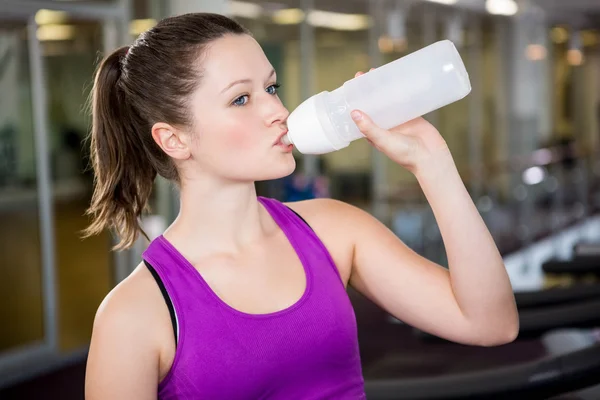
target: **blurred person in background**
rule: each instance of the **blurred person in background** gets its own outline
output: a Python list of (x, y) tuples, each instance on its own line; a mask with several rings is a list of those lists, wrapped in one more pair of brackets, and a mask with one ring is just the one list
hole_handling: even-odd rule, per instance
[(322, 157), (318, 159), (319, 167), (319, 174), (315, 176), (310, 176), (303, 171), (303, 163), (304, 161), (302, 157), (296, 159), (296, 168), (294, 173), (282, 179), (283, 186), (282, 191), (282, 201), (287, 202), (295, 202), (305, 200), (320, 198), (325, 198), (330, 196), (329, 181), (325, 167), (325, 161)]

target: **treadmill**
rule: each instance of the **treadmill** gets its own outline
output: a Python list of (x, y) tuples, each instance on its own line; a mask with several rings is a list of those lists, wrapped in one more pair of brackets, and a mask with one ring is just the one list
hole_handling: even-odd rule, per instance
[(542, 268), (545, 273), (554, 274), (568, 274), (580, 276), (585, 275), (595, 275), (600, 277), (600, 244), (594, 243), (579, 243), (574, 246), (573, 251), (573, 256), (572, 260), (561, 260), (551, 259), (542, 264)]
[(543, 290), (516, 292), (515, 296), (516, 304), (520, 311), (528, 308), (545, 307), (555, 305), (564, 304), (596, 298), (600, 298), (600, 284), (589, 284), (579, 283), (565, 287), (557, 287)]
[(596, 260), (600, 260), (600, 244), (598, 243), (582, 242), (577, 244), (573, 247), (574, 259), (582, 259), (586, 258), (588, 259), (595, 258)]
[(364, 383), (368, 400), (419, 400), (423, 399), (436, 400), (483, 399), (544, 399), (593, 386), (600, 383), (600, 344), (557, 357), (550, 357), (513, 366), (475, 372), (446, 375), (438, 377), (416, 378), (400, 380), (372, 380)]
[(545, 273), (552, 274), (569, 274), (581, 276), (582, 275), (595, 275), (600, 277), (600, 258), (590, 257), (579, 257), (572, 260), (557, 260), (553, 259), (547, 261), (542, 264), (542, 268)]
[[(466, 373), (459, 373), (434, 377), (398, 379), (367, 380), (365, 385), (368, 400), (407, 399), (445, 399), (449, 400), (466, 399), (512, 399), (517, 398), (542, 399), (590, 387), (600, 383), (600, 343), (592, 346), (565, 354), (558, 355), (516, 365)], [(600, 327), (600, 298), (575, 303), (520, 311), (520, 329), (519, 338), (537, 337), (548, 331), (564, 328)]]

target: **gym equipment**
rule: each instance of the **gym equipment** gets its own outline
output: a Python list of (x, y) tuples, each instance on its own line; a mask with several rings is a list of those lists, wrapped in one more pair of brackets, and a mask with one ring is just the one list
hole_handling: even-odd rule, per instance
[(576, 284), (566, 287), (559, 287), (536, 291), (518, 292), (514, 293), (517, 306), (520, 310), (528, 308), (543, 307), (554, 305), (571, 303), (571, 302), (595, 298), (600, 298), (600, 284)]
[(538, 337), (551, 330), (563, 328), (591, 328), (600, 326), (600, 299), (593, 299), (579, 302), (540, 308), (528, 309), (519, 312), (520, 330), (518, 338), (527, 338)]
[(600, 258), (592, 257), (582, 257), (571, 260), (558, 260), (552, 259), (547, 261), (542, 264), (543, 271), (548, 274), (567, 274), (577, 276), (588, 275), (588, 274), (600, 276)]
[(573, 246), (573, 258), (570, 260), (564, 260), (550, 259), (542, 264), (542, 268), (545, 273), (554, 274), (567, 274), (575, 276), (589, 275), (596, 275), (600, 277), (600, 243), (589, 243), (582, 242)]
[[(366, 382), (367, 398), (376, 400), (395, 399), (433, 399), (510, 399), (514, 398), (541, 399), (590, 387), (600, 383), (600, 343), (592, 346), (571, 352), (517, 365), (467, 373), (454, 374), (437, 377), (416, 378), (403, 380), (374, 380)], [(566, 289), (551, 289), (537, 294), (529, 293), (525, 299), (538, 307), (521, 309), (519, 313), (520, 325), (519, 338), (539, 337), (550, 331), (559, 332), (561, 328), (584, 328), (600, 326), (600, 299), (595, 298), (564, 304), (558, 303), (560, 298), (570, 297), (564, 294)], [(586, 285), (587, 295), (596, 293), (596, 285)], [(432, 335), (417, 331), (420, 337), (440, 339)], [(575, 287), (570, 291), (577, 293), (580, 287)], [(546, 307), (540, 307), (545, 301)]]
[(600, 264), (600, 243), (587, 243), (584, 242), (576, 244), (573, 248), (573, 259), (595, 258)]
[(468, 399), (512, 399), (516, 398), (543, 399), (600, 384), (600, 344), (567, 354), (512, 366), (468, 373), (455, 374), (437, 377), (400, 380), (372, 380), (364, 383), (368, 400), (439, 399), (449, 400)]

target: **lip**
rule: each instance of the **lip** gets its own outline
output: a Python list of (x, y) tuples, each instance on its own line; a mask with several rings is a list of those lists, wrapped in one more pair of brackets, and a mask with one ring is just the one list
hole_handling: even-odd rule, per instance
[(292, 152), (294, 147), (293, 144), (286, 145), (280, 142), (279, 144), (275, 146), (281, 148), (284, 152), (288, 153)]
[(281, 140), (288, 132), (287, 128), (286, 130), (280, 133), (275, 141), (274, 140), (273, 146), (282, 145), (284, 144), (281, 141)]

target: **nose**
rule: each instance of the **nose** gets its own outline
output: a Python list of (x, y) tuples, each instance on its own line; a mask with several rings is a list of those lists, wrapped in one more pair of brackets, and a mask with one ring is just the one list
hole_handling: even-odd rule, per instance
[(271, 98), (267, 100), (266, 113), (266, 117), (265, 122), (267, 126), (280, 125), (285, 125), (288, 117), (290, 113), (278, 97), (271, 95), (267, 95)]

